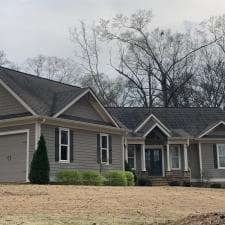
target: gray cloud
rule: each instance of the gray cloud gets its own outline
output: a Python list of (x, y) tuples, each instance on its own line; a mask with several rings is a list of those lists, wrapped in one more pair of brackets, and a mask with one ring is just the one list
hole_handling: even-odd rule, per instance
[(138, 9), (152, 9), (154, 15), (153, 26), (158, 26), (175, 28), (179, 28), (183, 21), (189, 21), (198, 22), (213, 15), (221, 14), (225, 12), (225, 0), (134, 0), (6, 0), (0, 0), (0, 26), (1, 30), (0, 41), (0, 48), (6, 52), (10, 60), (20, 63), (24, 61), (27, 57), (31, 57), (38, 54), (55, 55), (65, 57), (73, 55), (73, 47), (69, 39), (68, 29), (80, 19), (88, 21), (97, 20), (102, 17), (109, 18), (118, 13), (130, 14)]

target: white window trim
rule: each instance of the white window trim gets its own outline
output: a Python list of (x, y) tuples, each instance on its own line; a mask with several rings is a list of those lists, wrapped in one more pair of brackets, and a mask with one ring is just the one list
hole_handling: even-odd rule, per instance
[[(171, 170), (181, 170), (181, 148), (179, 144), (178, 153), (178, 157), (179, 167), (177, 168), (173, 168), (172, 161), (172, 152), (170, 148), (170, 160)], [(172, 147), (171, 144), (170, 147)]]
[[(107, 134), (101, 133), (100, 136), (100, 158), (101, 164), (109, 165), (109, 135)], [(102, 150), (106, 150), (107, 152), (107, 162), (102, 162)], [(102, 137), (107, 137), (107, 148), (102, 148)]]
[(219, 150), (218, 146), (221, 145), (225, 145), (225, 144), (219, 144), (215, 145), (217, 146), (217, 157), (218, 169), (225, 169), (225, 167), (220, 166), (220, 159), (219, 154)]
[[(70, 161), (70, 129), (66, 128), (59, 128), (59, 162), (62, 163), (69, 163)], [(63, 131), (67, 131), (68, 133), (68, 145), (62, 144), (61, 143), (61, 132)], [(61, 160), (61, 146), (68, 146), (67, 156), (67, 160)]]
[[(130, 168), (133, 170), (136, 170), (136, 147), (135, 145), (134, 152), (134, 168)], [(129, 158), (132, 158), (128, 156), (130, 155), (128, 153), (128, 155), (127, 162), (129, 162)], [(128, 150), (129, 152), (129, 148), (128, 146)]]

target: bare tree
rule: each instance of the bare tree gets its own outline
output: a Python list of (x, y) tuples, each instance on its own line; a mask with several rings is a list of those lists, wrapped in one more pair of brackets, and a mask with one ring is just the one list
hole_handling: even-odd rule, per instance
[(79, 78), (79, 72), (77, 64), (71, 59), (69, 58), (60, 58), (53, 56), (49, 56), (39, 55), (36, 57), (32, 58), (28, 58), (26, 61), (25, 70), (34, 74), (38, 76), (43, 77), (50, 79), (56, 80), (62, 82), (75, 84), (78, 82)]
[[(150, 28), (152, 17), (152, 11), (140, 10), (129, 17), (120, 14), (113, 18), (112, 21), (102, 19), (98, 28), (98, 30), (103, 40), (114, 41), (121, 44), (126, 49), (133, 49), (146, 57), (148, 62), (151, 62), (145, 68), (145, 76), (149, 77), (147, 68), (151, 68), (150, 71), (154, 80), (158, 82), (157, 88), (160, 99), (164, 106), (166, 107), (173, 105), (177, 106), (176, 101), (172, 102), (177, 94), (190, 80), (193, 76), (192, 68), (195, 55), (198, 51), (210, 45), (215, 42), (215, 39), (206, 43), (205, 41), (200, 44), (192, 41), (191, 36), (187, 33), (173, 33), (169, 30), (164, 30), (156, 29), (151, 32)], [(134, 75), (133, 70), (128, 67), (131, 67), (126, 59), (127, 55), (121, 59), (119, 66), (113, 66), (117, 72), (130, 80), (144, 96), (143, 90), (144, 89), (143, 81), (147, 87), (148, 91), (152, 88), (145, 83), (148, 79), (143, 79), (143, 74)], [(146, 100), (144, 100), (144, 105), (146, 105)]]
[(104, 105), (109, 106), (119, 106), (126, 105), (128, 86), (126, 80), (122, 79), (118, 80), (117, 78), (113, 78), (108, 76), (102, 71), (101, 67), (101, 63), (102, 57), (100, 53), (101, 49), (99, 41), (97, 35), (96, 27), (94, 25), (90, 27), (86, 25), (82, 20), (79, 27), (75, 27), (70, 30), (71, 38), (75, 46), (75, 52), (77, 60), (80, 62), (80, 68), (83, 74), (80, 79), (81, 86), (88, 86), (92, 87), (95, 91), (97, 95)]
[(19, 66), (12, 62), (8, 60), (4, 51), (0, 50), (0, 66), (4, 66), (12, 69), (19, 69)]

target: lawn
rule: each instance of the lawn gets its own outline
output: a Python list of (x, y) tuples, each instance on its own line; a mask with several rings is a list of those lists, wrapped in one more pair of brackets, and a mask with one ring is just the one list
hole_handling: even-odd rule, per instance
[(104, 187), (70, 186), (56, 186), (52, 185), (46, 186), (24, 185), (0, 185), (0, 224), (41, 225), (49, 225), (74, 224), (78, 225), (107, 224), (147, 225), (170, 220), (174, 221), (184, 217), (190, 214), (225, 211), (225, 189), (211, 189), (195, 188), (173, 187)]

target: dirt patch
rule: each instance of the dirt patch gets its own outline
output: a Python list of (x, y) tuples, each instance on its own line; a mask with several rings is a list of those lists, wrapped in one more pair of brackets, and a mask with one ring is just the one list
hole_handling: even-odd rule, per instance
[(225, 225), (225, 213), (207, 213), (209, 214), (192, 215), (191, 215), (184, 219), (180, 220), (177, 223), (176, 221), (176, 225)]
[(0, 224), (19, 224), (19, 222), (24, 225), (31, 224), (39, 224), (43, 225), (48, 224), (70, 224), (83, 225), (96, 223), (97, 225), (106, 224), (148, 225), (150, 224), (165, 223), (169, 220), (174, 221), (184, 218), (191, 214), (196, 214), (214, 212), (225, 212), (225, 189), (219, 189), (190, 188), (178, 187), (98, 187), (50, 185), (45, 186), (31, 185), (0, 185)]

